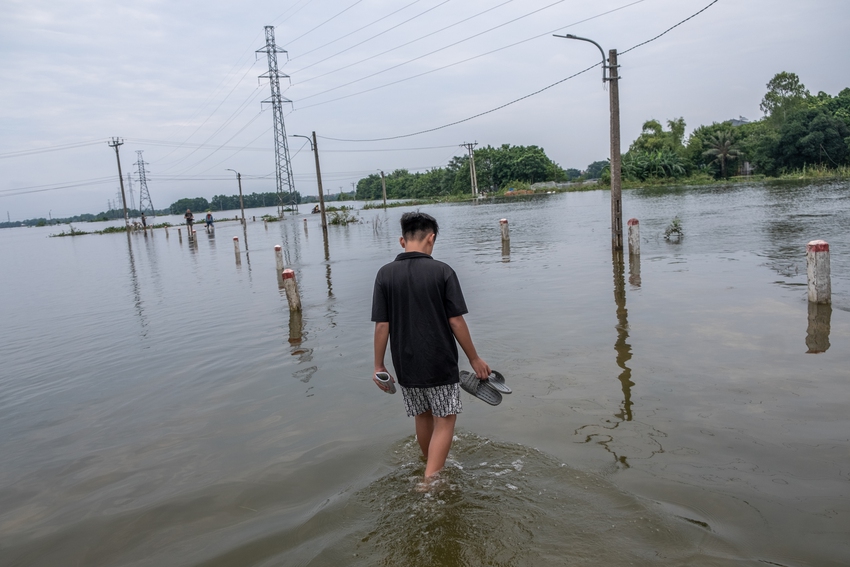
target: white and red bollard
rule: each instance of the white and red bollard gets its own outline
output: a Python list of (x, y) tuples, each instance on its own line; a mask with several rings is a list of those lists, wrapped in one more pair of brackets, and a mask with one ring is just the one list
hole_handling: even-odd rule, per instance
[(503, 218), (498, 222), (500, 223), (501, 239), (503, 243), (510, 241), (510, 237), (508, 219)]
[(284, 269), (281, 274), (284, 288), (289, 305), (290, 311), (301, 311), (301, 302), (295, 277), (295, 272), (291, 269)]
[(629, 255), (640, 255), (640, 235), (639, 220), (635, 218), (627, 220), (628, 230), (628, 237)]
[(821, 304), (826, 304), (831, 303), (830, 258), (829, 253), (829, 245), (826, 241), (820, 240), (813, 240), (807, 244), (806, 251), (807, 263), (808, 297), (809, 302)]
[(284, 262), (282, 253), (282, 249), (281, 245), (275, 245), (274, 249), (275, 253), (276, 263), (276, 270), (278, 274), (282, 273), (284, 269)]

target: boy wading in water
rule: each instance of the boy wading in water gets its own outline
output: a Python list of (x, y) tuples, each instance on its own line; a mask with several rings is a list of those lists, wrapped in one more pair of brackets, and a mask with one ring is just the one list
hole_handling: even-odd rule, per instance
[[(439, 231), (437, 221), (428, 214), (412, 212), (402, 215), (400, 244), (405, 251), (378, 271), (373, 292), (372, 319), (375, 323), (374, 348), (374, 372), (387, 372), (384, 362), (386, 348), (389, 341), (393, 361), (408, 416), (415, 417), (416, 437), (426, 460), (425, 479), (429, 482), (443, 468), (452, 442), (456, 418), (462, 410), (460, 395), (457, 341), (461, 346), (478, 378), (486, 379), (491, 371), (486, 362), (478, 356), (463, 316), (468, 312), (457, 276), (451, 267), (430, 257)], [(373, 381), (383, 390), (390, 389), (373, 377)]]

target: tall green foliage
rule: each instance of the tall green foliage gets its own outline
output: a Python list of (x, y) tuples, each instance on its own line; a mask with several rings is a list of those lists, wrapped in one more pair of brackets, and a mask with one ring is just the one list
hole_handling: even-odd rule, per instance
[[(499, 147), (486, 146), (475, 150), (475, 164), (479, 190), (484, 192), (503, 189), (510, 181), (520, 181), (531, 183), (542, 181), (567, 181), (568, 173), (546, 156), (544, 150), (537, 146), (514, 146), (505, 144)], [(470, 194), (471, 190), (469, 156), (454, 156), (445, 167), (414, 173), (402, 169), (391, 172), (385, 177), (388, 199), (410, 199)], [(372, 174), (357, 183), (356, 199), (377, 200), (382, 198), (381, 176), (377, 174)]]

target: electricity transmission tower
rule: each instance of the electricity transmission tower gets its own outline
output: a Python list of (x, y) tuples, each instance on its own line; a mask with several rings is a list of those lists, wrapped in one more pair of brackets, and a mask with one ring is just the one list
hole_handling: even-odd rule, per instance
[(131, 177), (131, 173), (129, 171), (126, 175), (127, 179), (127, 190), (129, 194), (130, 198), (130, 206), (129, 208), (131, 214), (135, 205), (135, 199), (134, 194)]
[(136, 163), (137, 167), (137, 175), (140, 186), (139, 191), (139, 207), (140, 215), (149, 210), (148, 216), (155, 216), (155, 210), (153, 206), (147, 185), (145, 166), (146, 162), (144, 162), (142, 156), (143, 150), (138, 150), (136, 151), (138, 158)]
[(477, 176), (475, 168), (474, 157), (474, 147), (477, 146), (477, 142), (472, 143), (464, 143), (459, 146), (467, 148), (469, 155), (470, 166), (471, 184), (473, 198), (478, 196), (478, 191)]
[(256, 50), (256, 53), (267, 53), (269, 71), (259, 77), (269, 79), (271, 94), (269, 99), (262, 101), (263, 105), (267, 103), (272, 105), (276, 164), (276, 187), (278, 198), (278, 210), (279, 216), (283, 217), (283, 201), (284, 191), (288, 191), (290, 206), (293, 206), (293, 194), (294, 184), (286, 132), (283, 117), (283, 102), (289, 103), (293, 101), (282, 97), (280, 86), (280, 77), (289, 78), (289, 76), (279, 72), (277, 62), (277, 53), (288, 53), (275, 44), (274, 26), (264, 26), (265, 32), (266, 44), (263, 48)]

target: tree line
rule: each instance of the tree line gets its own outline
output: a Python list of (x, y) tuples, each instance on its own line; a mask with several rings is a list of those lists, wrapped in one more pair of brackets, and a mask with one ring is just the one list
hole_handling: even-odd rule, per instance
[(644, 123), (642, 132), (622, 157), (622, 174), (624, 179), (636, 181), (670, 178), (678, 179), (699, 175), (722, 179), (737, 175), (756, 173), (774, 177), (813, 166), (830, 169), (850, 166), (850, 88), (845, 88), (835, 97), (821, 91), (813, 96), (794, 73), (780, 72), (767, 83), (767, 91), (759, 105), (765, 116), (755, 121), (731, 120), (698, 126), (685, 141), (685, 121), (681, 117), (666, 121), (666, 130), (659, 121), (652, 119)]
[[(518, 182), (529, 183), (548, 181), (564, 182), (577, 180), (594, 173), (598, 176), (607, 162), (594, 162), (584, 173), (574, 168), (564, 169), (547, 156), (543, 148), (536, 146), (516, 146), (504, 144), (499, 147), (488, 146), (474, 150), (476, 176), (480, 192), (496, 192)], [(393, 199), (408, 199), (462, 195), (469, 194), (471, 189), (470, 162), (468, 155), (453, 157), (445, 167), (437, 167), (425, 172), (412, 173), (405, 169), (398, 169), (386, 175), (387, 197)], [(356, 199), (361, 200), (377, 200), (382, 198), (382, 182), (380, 174), (373, 174), (359, 180), (356, 186)]]

